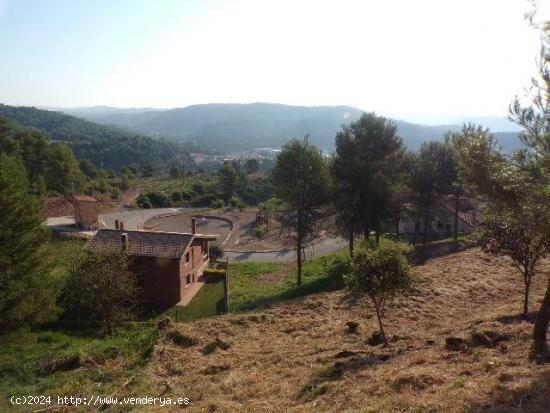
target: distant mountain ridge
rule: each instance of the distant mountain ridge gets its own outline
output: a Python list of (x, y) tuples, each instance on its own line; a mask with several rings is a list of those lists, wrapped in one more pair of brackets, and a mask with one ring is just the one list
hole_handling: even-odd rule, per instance
[[(349, 106), (319, 106), (315, 107), (295, 106), (271, 103), (249, 103), (245, 104), (213, 103), (163, 110), (103, 108), (103, 111), (97, 109), (86, 112), (85, 108), (78, 109), (81, 116), (99, 123), (122, 126), (148, 135), (168, 137), (180, 141), (191, 142), (201, 147), (224, 152), (235, 152), (262, 147), (279, 147), (293, 137), (300, 138), (307, 134), (312, 142), (329, 152), (333, 151), (335, 135), (342, 125), (358, 119), (362, 112), (360, 109)], [(428, 125), (411, 123), (400, 120), (393, 120), (407, 147), (413, 150), (419, 148), (423, 141), (441, 139), (447, 131), (458, 132), (462, 125)], [(514, 131), (502, 133), (498, 132), (494, 134), (506, 151), (511, 151), (521, 146)]]

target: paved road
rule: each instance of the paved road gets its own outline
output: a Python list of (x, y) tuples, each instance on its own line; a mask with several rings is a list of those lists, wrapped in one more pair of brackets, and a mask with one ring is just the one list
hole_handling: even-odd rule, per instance
[(102, 228), (115, 228), (114, 222), (117, 220), (124, 222), (124, 228), (130, 230), (136, 230), (143, 229), (143, 223), (154, 216), (179, 212), (198, 210), (201, 208), (156, 208), (152, 209), (130, 209), (99, 215), (100, 224)]
[[(130, 230), (138, 230), (143, 228), (143, 223), (154, 216), (178, 212), (191, 212), (194, 210), (201, 210), (201, 208), (157, 208), (155, 209), (128, 209), (99, 215), (99, 220), (101, 228), (114, 228), (115, 219), (124, 222), (124, 228)], [(255, 251), (247, 252), (237, 252), (229, 251), (225, 253), (231, 262), (243, 262), (247, 261), (262, 262), (286, 262), (295, 260), (296, 255), (294, 250), (289, 250), (262, 252)], [(339, 237), (334, 239), (325, 239), (312, 246), (307, 247), (305, 251), (305, 257), (310, 258), (328, 254), (344, 248), (348, 242), (344, 239)], [(70, 217), (47, 218), (47, 226), (54, 228), (60, 231), (75, 231), (74, 224), (74, 219), (71, 215)]]
[[(243, 252), (227, 251), (226, 254), (230, 262), (243, 262), (247, 261), (262, 262), (283, 262), (294, 261), (296, 258), (296, 254), (294, 250), (280, 250), (282, 251), (262, 252), (255, 251), (253, 252)], [(311, 246), (305, 248), (305, 258), (307, 259), (332, 253), (337, 251), (347, 246), (348, 244), (346, 240), (340, 237), (333, 239), (325, 239)]]

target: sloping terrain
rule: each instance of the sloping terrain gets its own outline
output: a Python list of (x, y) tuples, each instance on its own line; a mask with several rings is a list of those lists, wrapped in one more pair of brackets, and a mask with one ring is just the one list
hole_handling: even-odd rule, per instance
[(122, 168), (123, 166), (134, 165), (144, 166), (150, 164), (168, 166), (171, 162), (180, 163), (183, 158), (188, 166), (192, 166), (192, 161), (182, 144), (159, 139), (155, 139), (136, 132), (117, 127), (99, 124), (59, 112), (38, 109), (33, 107), (17, 107), (0, 104), (0, 117), (7, 117), (21, 126), (39, 129), (53, 142), (62, 142), (69, 145), (77, 158), (90, 160), (98, 166), (102, 165), (107, 168)]
[[(391, 342), (388, 347), (368, 345), (367, 341), (377, 324), (372, 311), (364, 299), (349, 296), (343, 291), (321, 294), (293, 300), (255, 313), (225, 316), (169, 327), (166, 335), (156, 346), (146, 372), (148, 379), (154, 384), (152, 390), (168, 396), (191, 398), (187, 411), (273, 412), (278, 411), (312, 412), (327, 411), (408, 412), (548, 412), (550, 405), (550, 366), (540, 366), (528, 360), (532, 322), (520, 320), (522, 289), (521, 276), (507, 259), (487, 256), (476, 248), (430, 261), (416, 269), (422, 281), (413, 291), (398, 300), (388, 313), (386, 326)], [(550, 263), (545, 263), (533, 287), (532, 308), (538, 307), (550, 270)], [(359, 322), (359, 334), (349, 334), (347, 324), (351, 321)], [(456, 346), (448, 349), (445, 340), (455, 336)], [(147, 411), (170, 411), (167, 407), (148, 407)], [(174, 341), (174, 335), (187, 338)]]

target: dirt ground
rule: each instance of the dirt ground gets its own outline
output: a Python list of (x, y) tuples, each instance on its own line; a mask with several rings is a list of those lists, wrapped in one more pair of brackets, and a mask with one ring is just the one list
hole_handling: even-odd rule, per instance
[[(196, 215), (205, 215), (224, 218), (231, 220), (233, 224), (233, 230), (230, 237), (225, 244), (226, 250), (237, 251), (274, 251), (287, 249), (294, 244), (290, 234), (276, 222), (272, 222), (269, 226), (269, 232), (265, 238), (259, 239), (256, 235), (255, 226), (256, 210), (247, 210), (241, 211), (233, 209), (213, 209), (202, 211)], [(155, 230), (174, 232), (190, 232), (191, 218), (196, 212), (189, 211), (177, 215), (152, 219), (146, 222), (145, 228)], [(218, 234), (221, 241), (225, 240), (230, 230), (230, 225), (224, 221), (212, 219), (199, 220), (197, 230), (204, 233)], [(329, 231), (321, 229), (315, 241), (319, 241), (324, 238), (330, 236)], [(326, 226), (330, 225), (327, 221)]]
[[(416, 269), (422, 281), (414, 290), (396, 301), (387, 314), (385, 327), (391, 340), (389, 346), (369, 345), (368, 338), (377, 328), (375, 317), (365, 300), (348, 296), (344, 290), (294, 300), (254, 313), (224, 316), (171, 327), (193, 339), (188, 347), (179, 346), (166, 337), (157, 344), (146, 373), (159, 392), (165, 389), (167, 397), (184, 394), (192, 400), (186, 411), (195, 412), (325, 412), (527, 412), (547, 413), (550, 409), (550, 365), (537, 365), (528, 359), (533, 324), (518, 317), (522, 306), (522, 277), (507, 259), (488, 256), (475, 249), (431, 260)], [(538, 308), (550, 271), (548, 261), (538, 275), (533, 288), (531, 309)], [(348, 334), (346, 322), (359, 322), (359, 334)], [(446, 339), (451, 337), (462, 339), (459, 348), (447, 348)], [(172, 411), (157, 406), (156, 411)]]
[[(148, 230), (152, 230), (172, 232), (191, 232), (191, 219), (196, 213), (189, 211), (187, 212), (177, 213), (177, 215), (172, 215), (153, 218), (146, 221), (144, 228)], [(205, 218), (197, 218), (197, 231), (198, 233), (219, 235), (218, 241), (223, 242), (231, 230), (231, 226), (228, 222), (221, 220)]]

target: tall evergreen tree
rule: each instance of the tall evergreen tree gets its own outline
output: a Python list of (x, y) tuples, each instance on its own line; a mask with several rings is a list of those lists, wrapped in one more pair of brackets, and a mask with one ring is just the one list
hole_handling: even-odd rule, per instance
[(422, 236), (424, 245), (426, 242), (435, 207), (442, 195), (448, 194), (452, 191), (453, 185), (456, 179), (454, 155), (454, 151), (450, 144), (433, 141), (423, 143), (418, 153), (412, 159), (412, 167), (409, 177), (412, 190), (412, 198), (416, 208), (416, 220), (413, 241), (416, 242), (418, 235), (421, 221), (423, 221), (423, 232)]
[(326, 200), (329, 178), (327, 163), (319, 149), (309, 143), (306, 135), (303, 141), (293, 139), (283, 147), (281, 152), (278, 156), (274, 167), (271, 171), (271, 179), (275, 194), (286, 203), (288, 210), (281, 217), (281, 222), (295, 232), (297, 265), (297, 284), (301, 286), (302, 278), (302, 256), (304, 244), (307, 236), (313, 232), (314, 225), (318, 217), (316, 209)]
[(79, 165), (71, 150), (67, 145), (61, 144), (57, 144), (50, 147), (49, 160), (47, 167), (46, 181), (49, 188), (63, 194), (70, 194), (83, 191), (84, 177), (79, 167)]
[(42, 225), (42, 204), (38, 199), (29, 194), (29, 186), (25, 171), (20, 161), (0, 153), (0, 203), (2, 210), (0, 217), (0, 328), (9, 328), (21, 322), (30, 323), (44, 321), (56, 315), (56, 292), (54, 282), (49, 276), (49, 268), (42, 247), (48, 236)]
[[(492, 136), (478, 127), (469, 127), (464, 130), (463, 134), (457, 142), (459, 173), (469, 191), (478, 195), (482, 213), (480, 221), (480, 240), (484, 248), (490, 252), (509, 256), (521, 273), (524, 281), (524, 297), (523, 316), (527, 315), (530, 285), (541, 259), (549, 252), (550, 244), (548, 205), (550, 198), (548, 192), (548, 181), (537, 167), (538, 160), (533, 159), (533, 163), (521, 153), (516, 153), (512, 159), (501, 153)], [(546, 353), (545, 344), (546, 330), (543, 334), (536, 330), (535, 335), (535, 346), (537, 353)]]
[(388, 120), (373, 113), (365, 113), (358, 120), (343, 128), (336, 136), (336, 153), (331, 168), (335, 189), (336, 206), (347, 223), (348, 239), (353, 242), (354, 233), (362, 230), (367, 240), (372, 229), (378, 237), (384, 224), (393, 219), (395, 203), (399, 198), (396, 194), (397, 189), (404, 181), (405, 151), (401, 139), (397, 134), (396, 127)]
[[(550, 192), (550, 21), (536, 21), (539, 17), (536, 6), (532, 13), (528, 16), (532, 25), (541, 31), (541, 42), (538, 77), (533, 78), (532, 105), (526, 107), (521, 105), (517, 98), (510, 108), (510, 117), (523, 128), (520, 138), (527, 148), (516, 154), (516, 163), (522, 172), (530, 178), (529, 195), (522, 203), (525, 207), (522, 212), (537, 231), (537, 235), (548, 241), (546, 253), (550, 253)], [(547, 338), (550, 322), (550, 276), (547, 289), (537, 317), (533, 334), (534, 342), (534, 353), (541, 359), (550, 361), (550, 352), (547, 342)]]

